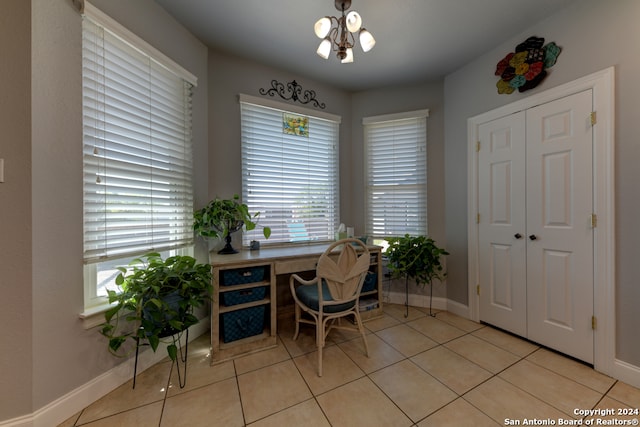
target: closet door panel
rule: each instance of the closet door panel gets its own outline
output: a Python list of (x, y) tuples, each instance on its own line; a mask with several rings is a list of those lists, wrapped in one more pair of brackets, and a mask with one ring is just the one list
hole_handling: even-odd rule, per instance
[(480, 140), (479, 162), (478, 166), (479, 178), (479, 230), (480, 300), (480, 320), (520, 335), (526, 335), (526, 271), (525, 210), (525, 176), (524, 113), (518, 113), (481, 125), (479, 130)]
[(590, 122), (592, 95), (589, 90), (527, 110), (526, 158), (527, 180), (526, 196), (527, 212), (527, 270), (528, 338), (585, 361), (593, 362), (593, 331), (590, 326), (593, 310), (593, 233), (590, 216), (593, 212), (592, 173), (592, 126)]

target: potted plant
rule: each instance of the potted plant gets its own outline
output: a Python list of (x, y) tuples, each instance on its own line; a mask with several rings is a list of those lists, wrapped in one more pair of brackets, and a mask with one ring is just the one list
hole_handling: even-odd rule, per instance
[[(239, 230), (244, 226), (245, 230), (250, 231), (256, 228), (260, 213), (250, 214), (247, 205), (239, 201), (239, 195), (235, 194), (232, 199), (222, 199), (217, 197), (209, 202), (206, 206), (194, 212), (194, 229), (197, 234), (204, 237), (210, 237), (214, 238), (223, 237), (226, 242), (225, 247), (218, 252), (222, 254), (238, 253), (231, 245), (231, 233)], [(271, 229), (268, 227), (263, 227), (263, 235), (267, 240), (271, 234)]]
[(386, 251), (386, 256), (388, 260), (388, 268), (392, 278), (398, 278), (405, 277), (406, 297), (407, 315), (408, 317), (408, 280), (413, 278), (418, 286), (430, 285), (430, 315), (433, 316), (431, 309), (433, 284), (434, 279), (442, 281), (446, 275), (441, 257), (450, 254), (445, 250), (438, 247), (433, 239), (425, 236), (412, 236), (406, 234), (402, 237), (395, 237), (385, 239), (390, 244)]
[(173, 361), (177, 360), (178, 343), (181, 333), (199, 321), (193, 313), (193, 309), (204, 305), (212, 296), (211, 265), (196, 263), (195, 258), (188, 256), (174, 256), (163, 259), (159, 253), (152, 252), (132, 261), (129, 268), (119, 267), (120, 272), (116, 278), (117, 290), (108, 290), (109, 303), (113, 305), (105, 314), (105, 321), (101, 326), (100, 333), (108, 338), (108, 351), (117, 356), (127, 356), (130, 352), (122, 346), (129, 340), (135, 341), (136, 357), (136, 366), (134, 370), (134, 388), (136, 374), (138, 349), (142, 345), (149, 345), (155, 353), (162, 339), (167, 338), (169, 342), (167, 349), (168, 356)]

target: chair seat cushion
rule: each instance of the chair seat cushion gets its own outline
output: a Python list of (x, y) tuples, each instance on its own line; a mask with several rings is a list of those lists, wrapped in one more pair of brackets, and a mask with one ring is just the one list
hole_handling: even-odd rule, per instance
[[(315, 285), (310, 285), (298, 286), (296, 289), (296, 295), (301, 302), (314, 311), (319, 311), (319, 305), (318, 286), (314, 284)], [(356, 301), (352, 301), (342, 304), (332, 305), (326, 306), (325, 304), (323, 311), (326, 313), (335, 313), (348, 310), (354, 307)], [(333, 300), (331, 296), (326, 282), (323, 279), (322, 289), (323, 301), (331, 301)]]

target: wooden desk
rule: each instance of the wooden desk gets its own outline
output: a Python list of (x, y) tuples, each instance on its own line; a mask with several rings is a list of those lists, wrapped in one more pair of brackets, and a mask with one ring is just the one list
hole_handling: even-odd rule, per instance
[[(257, 251), (243, 250), (236, 254), (221, 255), (214, 251), (210, 252), (210, 262), (213, 268), (213, 284), (214, 292), (212, 305), (211, 328), (212, 364), (227, 360), (237, 356), (247, 354), (276, 346), (277, 320), (280, 315), (292, 308), (288, 280), (288, 276), (293, 273), (306, 274), (313, 278), (317, 260), (330, 244), (302, 245), (293, 247), (263, 248)], [(361, 301), (371, 301), (366, 311), (361, 311), (363, 320), (382, 315), (382, 275), (381, 246), (368, 246), (371, 256), (370, 271), (377, 273), (377, 280), (373, 290), (361, 293)], [(248, 330), (256, 323), (256, 317), (262, 324), (262, 332)]]

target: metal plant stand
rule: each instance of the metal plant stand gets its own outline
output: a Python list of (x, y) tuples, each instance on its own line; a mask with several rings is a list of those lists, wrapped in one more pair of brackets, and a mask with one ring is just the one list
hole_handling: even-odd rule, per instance
[[(185, 387), (186, 383), (188, 350), (189, 336), (189, 328), (184, 331), (180, 331), (175, 334), (166, 335), (169, 336), (173, 336), (178, 335), (178, 338), (173, 340), (178, 344), (179, 353), (179, 358), (176, 358), (175, 363), (178, 376), (179, 386), (181, 389)], [(135, 389), (136, 383), (139, 352), (140, 347), (149, 344), (140, 344), (140, 338), (136, 337), (136, 347), (134, 367), (133, 385), (132, 388)], [(181, 343), (180, 336), (185, 331), (185, 338), (184, 353), (183, 352), (183, 347)], [(181, 374), (180, 362), (182, 362), (183, 367)]]

